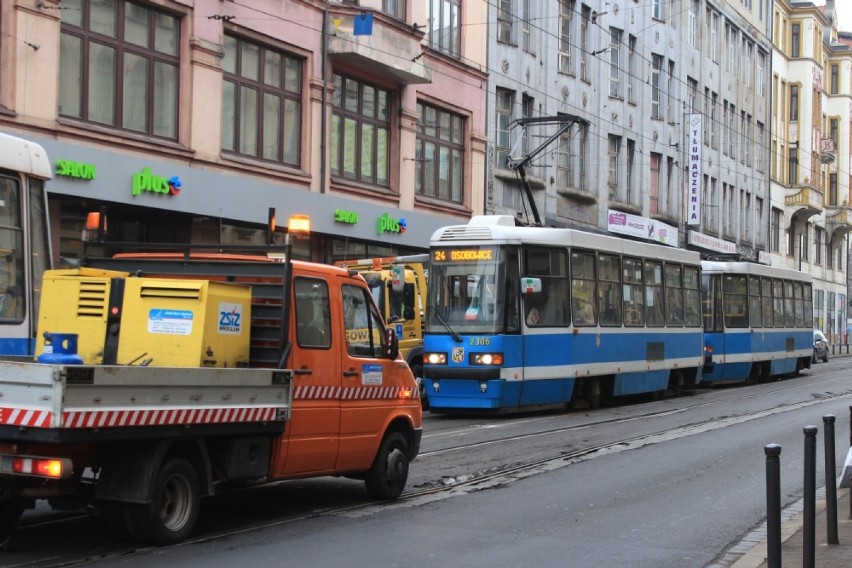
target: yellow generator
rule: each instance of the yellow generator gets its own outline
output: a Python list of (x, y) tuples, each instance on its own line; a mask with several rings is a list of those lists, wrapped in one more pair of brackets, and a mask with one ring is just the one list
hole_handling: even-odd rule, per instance
[(146, 365), (165, 367), (248, 367), (249, 357), (251, 286), (199, 280), (133, 277), (127, 273), (83, 268), (71, 270), (54, 270), (45, 272), (39, 320), (38, 353), (43, 352), (44, 332), (78, 334), (78, 353), (86, 364)]

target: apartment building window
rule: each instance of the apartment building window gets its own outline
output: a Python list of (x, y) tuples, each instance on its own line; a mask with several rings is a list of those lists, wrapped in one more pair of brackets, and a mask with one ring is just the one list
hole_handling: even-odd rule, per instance
[(578, 167), (579, 189), (583, 190), (587, 190), (586, 167), (586, 160), (588, 153), (587, 149), (588, 141), (588, 123), (583, 122), (579, 126), (579, 142), (578, 146), (579, 158), (577, 163)]
[(610, 28), (610, 44), (609, 48), (610, 62), (609, 87), (609, 97), (621, 98), (620, 64), (621, 30)]
[(94, 0), (63, 1), (60, 46), (59, 115), (161, 138), (177, 139), (178, 119), (180, 19), (165, 11), (118, 0), (107, 3)]
[(764, 207), (764, 201), (761, 197), (754, 196), (755, 210), (755, 241), (758, 248), (764, 248), (766, 232), (763, 215)]
[(708, 32), (707, 36), (708, 40), (708, 51), (711, 61), (718, 63), (719, 61), (719, 42), (718, 38), (719, 22), (719, 14), (716, 12), (708, 8), (707, 13), (707, 24)]
[(750, 231), (750, 217), (751, 196), (746, 190), (740, 190), (740, 218), (741, 236), (744, 241), (750, 242), (751, 238)]
[(431, 47), (445, 54), (456, 58), (460, 56), (461, 25), (460, 18), (460, 0), (430, 0), (429, 9), (430, 24), (429, 41)]
[(464, 117), (424, 103), (418, 103), (418, 130), (416, 144), (416, 183), (415, 188), (417, 194), (458, 204), (462, 204), (464, 199), (463, 190), (465, 149), (464, 141), (465, 133)]
[(406, 18), (406, 0), (382, 0), (382, 12), (404, 22)]
[(766, 55), (763, 51), (759, 51), (757, 59), (757, 73), (756, 77), (757, 85), (757, 91), (759, 96), (764, 97), (766, 96)]
[(718, 231), (718, 223), (720, 218), (719, 211), (720, 213), (718, 202), (718, 187), (716, 178), (710, 178), (710, 208), (709, 225), (716, 234)]
[[(524, 94), (522, 97), (522, 102), (521, 106), (522, 118), (532, 118), (534, 115), (534, 98)], [(524, 156), (529, 155), (532, 147), (530, 128), (524, 128), (522, 138), (522, 153)]]
[(824, 233), (824, 229), (815, 226), (814, 235), (815, 248), (814, 263), (816, 265), (821, 265), (822, 263), (823, 237)]
[(501, 88), (496, 88), (496, 105), (495, 109), (496, 115), (496, 159), (497, 167), (502, 168), (506, 168), (507, 159), (511, 150), (511, 139), (508, 127), (512, 120), (515, 95), (514, 91)]
[(745, 39), (745, 36), (743, 39), (743, 52), (744, 59), (742, 67), (742, 79), (747, 87), (751, 87), (752, 83), (752, 76), (753, 74), (752, 63), (754, 51), (754, 43)]
[(673, 157), (667, 157), (666, 164), (667, 164), (666, 175), (666, 184), (662, 212), (665, 214), (673, 214), (678, 211), (677, 204), (676, 194), (674, 190), (674, 174), (675, 170), (674, 159)]
[(801, 24), (797, 23), (791, 24), (791, 57), (796, 58), (800, 57), (800, 46)]
[(609, 197), (612, 198), (617, 195), (619, 175), (619, 159), (621, 140), (621, 136), (609, 135), (608, 138), (608, 181)]
[(837, 147), (838, 135), (839, 122), (837, 118), (831, 118), (829, 121), (829, 134), (830, 138), (834, 141), (836, 147)]
[(798, 147), (793, 147), (788, 150), (788, 181), (789, 185), (794, 185), (798, 184)]
[(717, 120), (718, 94), (712, 93), (711, 97), (710, 124), (710, 146), (715, 149), (718, 148), (718, 143), (717, 132), (718, 127)]
[(588, 46), (588, 28), (591, 15), (591, 8), (583, 4), (582, 8), (580, 26), (580, 44), (579, 48), (580, 56), (580, 79), (584, 81), (588, 81), (587, 71), (588, 55), (589, 51)]
[(832, 64), (830, 74), (830, 94), (838, 94), (839, 90), (839, 64)]
[(790, 85), (790, 101), (789, 118), (791, 122), (796, 122), (798, 118), (799, 94), (798, 85)]
[(652, 93), (651, 114), (652, 118), (659, 119), (663, 117), (661, 108), (662, 102), (661, 79), (663, 60), (662, 55), (652, 54), (652, 64), (651, 85)]
[(663, 0), (652, 0), (652, 16), (654, 19), (661, 20), (663, 19)]
[(770, 221), (771, 225), (770, 230), (770, 250), (773, 252), (780, 252), (780, 240), (783, 214), (782, 210), (776, 208), (772, 208)]
[(627, 203), (634, 203), (634, 174), (635, 162), (636, 144), (634, 140), (628, 139), (626, 142), (626, 178), (624, 200)]
[(725, 28), (725, 39), (727, 47), (727, 53), (726, 70), (730, 73), (735, 75), (737, 70), (736, 52), (737, 42), (737, 31), (733, 28), (732, 24), (726, 23)]
[(573, 126), (565, 132), (561, 134), (559, 138), (556, 159), (556, 183), (558, 187), (565, 188), (572, 188), (573, 174), (572, 162), (574, 157), (572, 154), (572, 136)]
[(746, 143), (747, 131), (747, 122), (746, 115), (745, 111), (740, 111), (740, 148), (739, 157), (741, 165), (746, 163), (747, 148), (748, 144)]
[(698, 82), (690, 77), (687, 77), (688, 103), (688, 108), (694, 113), (698, 113), (700, 109), (699, 110), (698, 95)]
[(805, 223), (803, 227), (799, 242), (800, 248), (800, 259), (804, 261), (809, 261), (810, 230), (810, 223)]
[(675, 115), (676, 109), (675, 97), (677, 93), (675, 91), (675, 65), (674, 61), (670, 60), (668, 62), (667, 87), (665, 96), (666, 100), (668, 115), (668, 122), (672, 125), (676, 119)]
[(699, 0), (690, 0), (688, 16), (688, 37), (689, 45), (698, 48), (698, 22)]
[(832, 206), (839, 206), (838, 191), (838, 173), (829, 173), (829, 205)]
[(627, 87), (628, 91), (627, 96), (628, 102), (634, 104), (636, 103), (636, 92), (637, 94), (636, 83), (638, 74), (637, 65), (637, 61), (638, 57), (636, 52), (637, 36), (630, 35), (628, 39), (628, 68)]
[(725, 235), (732, 238), (735, 236), (734, 229), (734, 194), (735, 190), (733, 186), (723, 183), (724, 209), (724, 231)]
[(533, 32), (532, 23), (535, 18), (533, 13), (532, 0), (521, 0), (523, 13), (522, 14), (521, 35), (522, 33), (522, 48), (528, 53), (535, 54), (535, 47), (533, 37)]
[(728, 154), (731, 158), (735, 159), (737, 155), (735, 152), (735, 142), (737, 138), (736, 125), (736, 121), (737, 117), (736, 112), (735, 105), (731, 104), (730, 107), (730, 112), (728, 118), (729, 122), (727, 126)]
[(757, 121), (757, 139), (752, 141), (755, 149), (755, 158), (756, 162), (755, 167), (758, 172), (763, 173), (765, 172), (765, 150), (764, 146), (765, 138), (765, 126), (761, 123)]
[(504, 43), (512, 43), (513, 33), (513, 0), (499, 0), (497, 15), (497, 41)]
[(301, 149), (301, 128), (302, 60), (276, 50), (226, 34), (224, 39), (222, 121), (222, 147), (223, 151), (295, 166), (300, 165)]
[(331, 122), (330, 165), (331, 174), (363, 183), (380, 186), (389, 186), (390, 122), (390, 93), (369, 83), (335, 73), (334, 78), (333, 109)]
[[(827, 268), (834, 268), (834, 249), (831, 245), (831, 241), (830, 240), (826, 242), (826, 257), (825, 264)], [(838, 269), (841, 269), (843, 267), (838, 266)], [(843, 255), (838, 254), (838, 258)]]
[(704, 174), (702, 182), (702, 214), (703, 212), (702, 222), (706, 231), (711, 226), (710, 217), (712, 208), (711, 199), (710, 177)]
[(574, 7), (574, 0), (560, 0), (559, 7), (559, 42), (558, 63), (560, 72), (571, 74), (573, 73), (572, 63), (571, 26)]
[(658, 153), (650, 152), (650, 176), (649, 199), (649, 211), (651, 215), (655, 215), (659, 213), (660, 179), (660, 172), (662, 159), (662, 155)]
[(703, 102), (704, 106), (704, 110), (703, 115), (704, 115), (705, 123), (703, 127), (703, 144), (709, 146), (710, 142), (710, 136), (712, 124), (705, 124), (711, 116), (710, 105), (710, 92), (709, 88), (705, 88), (704, 93), (704, 98)]

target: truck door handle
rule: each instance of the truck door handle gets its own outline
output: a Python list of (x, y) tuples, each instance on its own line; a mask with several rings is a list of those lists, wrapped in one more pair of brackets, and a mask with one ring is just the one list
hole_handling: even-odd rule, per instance
[(359, 374), (360, 373), (356, 370), (351, 370), (347, 371), (344, 371), (343, 374), (344, 377), (349, 377), (358, 376)]
[(294, 370), (294, 375), (310, 375), (312, 374), (312, 370), (308, 369), (296, 369), (298, 370)]

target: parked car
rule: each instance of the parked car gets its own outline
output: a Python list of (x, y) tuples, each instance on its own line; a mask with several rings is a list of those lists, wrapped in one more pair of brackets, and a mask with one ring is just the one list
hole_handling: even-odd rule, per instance
[(828, 353), (829, 349), (829, 344), (827, 339), (823, 333), (819, 330), (814, 330), (814, 350), (812, 362), (816, 363), (821, 360), (828, 363), (829, 355)]

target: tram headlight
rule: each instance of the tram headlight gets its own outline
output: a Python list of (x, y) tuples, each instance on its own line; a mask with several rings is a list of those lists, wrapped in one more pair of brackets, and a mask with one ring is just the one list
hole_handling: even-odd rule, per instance
[(427, 364), (436, 365), (446, 365), (447, 361), (447, 353), (433, 352), (435, 353), (424, 353), (424, 360)]
[(471, 355), (471, 363), (475, 365), (498, 366), (503, 364), (503, 353), (475, 353)]

